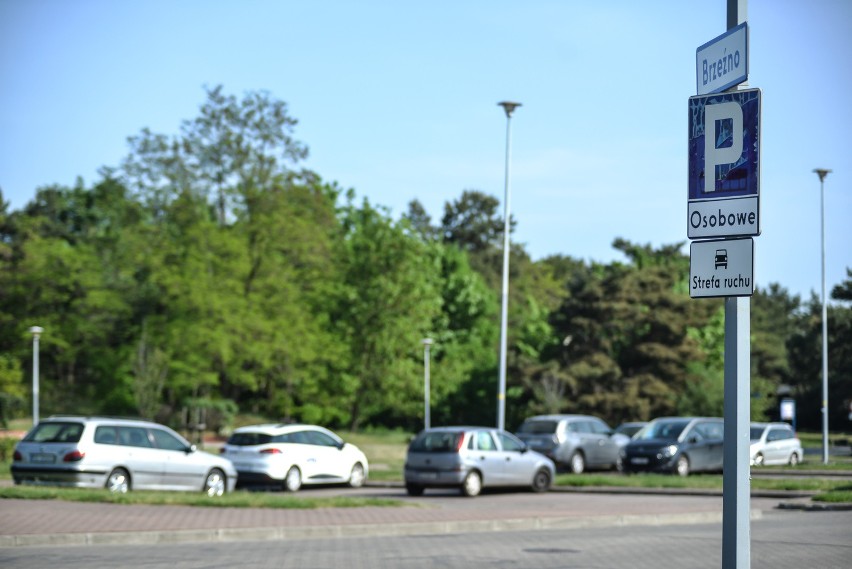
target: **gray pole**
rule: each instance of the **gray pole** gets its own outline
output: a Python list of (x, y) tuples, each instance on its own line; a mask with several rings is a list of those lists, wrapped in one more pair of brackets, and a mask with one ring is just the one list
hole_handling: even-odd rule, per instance
[[(723, 513), (723, 534), (722, 569), (750, 569), (750, 324), (750, 297), (726, 297), (725, 302), (724, 378)], [(727, 0), (727, 28), (731, 29), (747, 20), (747, 0)]]
[(434, 341), (430, 338), (426, 338), (421, 341), (424, 346), (424, 404), (425, 408), (424, 413), (424, 428), (429, 430), (431, 421), (430, 420), (430, 347)]
[(522, 104), (515, 102), (504, 101), (497, 104), (503, 107), (507, 118), (506, 141), (505, 176), (504, 215), (504, 235), (502, 281), (501, 331), (500, 338), (499, 384), (498, 393), (498, 415), (497, 428), (503, 430), (505, 427), (505, 401), (507, 354), (508, 299), (510, 230), (510, 166), (511, 144), (511, 116), (514, 110)]
[(39, 341), (40, 335), (44, 329), (38, 326), (33, 326), (28, 331), (33, 334), (33, 373), (32, 384), (33, 400), (32, 405), (33, 413), (33, 427), (39, 423)]
[(829, 460), (828, 448), (829, 444), (828, 437), (828, 337), (825, 268), (825, 218), (824, 195), (824, 178), (832, 170), (824, 169), (814, 169), (820, 180), (821, 202), (821, 277), (822, 299), (822, 402), (821, 406), (823, 435), (822, 439), (823, 463), (827, 465)]
[(750, 444), (750, 297), (726, 297), (725, 302), (724, 382), (723, 512), (723, 569), (746, 569), (750, 567), (750, 462), (749, 450)]

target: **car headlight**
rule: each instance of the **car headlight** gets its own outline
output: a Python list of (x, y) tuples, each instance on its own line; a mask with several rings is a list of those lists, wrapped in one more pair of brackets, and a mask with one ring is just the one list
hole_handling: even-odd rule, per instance
[(662, 453), (663, 457), (669, 458), (673, 456), (678, 452), (678, 446), (673, 444), (663, 448)]

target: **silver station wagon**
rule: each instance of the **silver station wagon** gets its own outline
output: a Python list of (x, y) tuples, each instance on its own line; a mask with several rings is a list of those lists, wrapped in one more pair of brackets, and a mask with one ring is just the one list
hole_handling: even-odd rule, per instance
[(168, 427), (150, 421), (89, 417), (61, 416), (42, 420), (16, 445), (11, 471), (15, 484), (32, 484), (97, 488), (104, 487), (113, 492), (124, 493), (131, 489), (200, 491), (212, 496), (218, 496), (235, 488), (237, 474), (231, 462), (222, 457), (201, 451)]

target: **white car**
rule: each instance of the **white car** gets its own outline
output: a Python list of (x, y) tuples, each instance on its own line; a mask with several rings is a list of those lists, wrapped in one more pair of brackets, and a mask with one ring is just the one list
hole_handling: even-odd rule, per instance
[(234, 489), (237, 475), (233, 465), (222, 457), (197, 450), (195, 446), (168, 427), (150, 421), (118, 419), (103, 417), (58, 416), (41, 420), (16, 446), (13, 462), (10, 468), (15, 484), (53, 485), (92, 488), (105, 488), (116, 493), (125, 493), (132, 489), (201, 491), (210, 496), (219, 496)]
[(750, 464), (754, 466), (775, 465), (783, 465), (787, 464), (794, 466), (803, 461), (804, 452), (800, 441), (796, 436), (790, 425), (786, 423), (752, 423), (750, 431)]
[(223, 456), (233, 462), (238, 474), (239, 486), (279, 486), (290, 492), (298, 491), (302, 485), (317, 484), (347, 484), (352, 487), (360, 487), (365, 483), (369, 471), (368, 460), (362, 451), (353, 444), (347, 443), (334, 433), (320, 426), (300, 424), (262, 424), (236, 428), (221, 450)]

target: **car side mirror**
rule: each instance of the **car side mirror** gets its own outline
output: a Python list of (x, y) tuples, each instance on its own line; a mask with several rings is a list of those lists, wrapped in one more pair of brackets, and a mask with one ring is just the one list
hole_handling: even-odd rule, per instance
[(689, 437), (688, 441), (690, 444), (694, 444), (698, 442), (699, 440), (697, 436), (695, 435), (693, 435)]
[(185, 449), (186, 454), (190, 454), (195, 452), (197, 451), (197, 447), (195, 444), (191, 444), (190, 446)]

